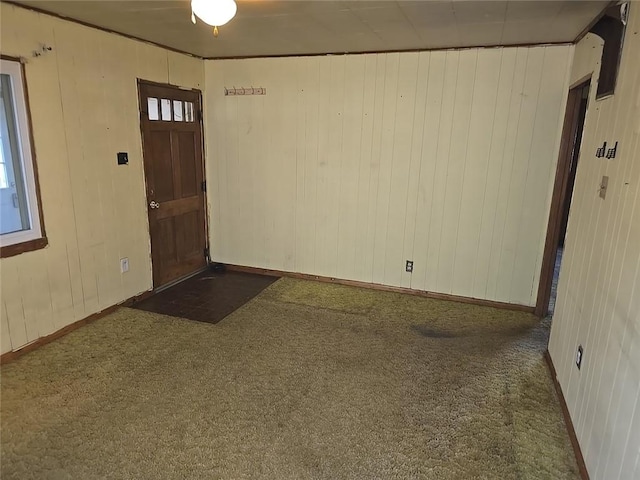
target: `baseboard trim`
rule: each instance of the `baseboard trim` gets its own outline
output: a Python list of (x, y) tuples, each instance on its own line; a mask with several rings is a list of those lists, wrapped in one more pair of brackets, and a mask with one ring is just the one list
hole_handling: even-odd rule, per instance
[(0, 365), (3, 365), (16, 359), (21, 356), (58, 339), (77, 329), (109, 314), (113, 312), (118, 308), (124, 306), (130, 306), (151, 296), (156, 292), (153, 291), (147, 291), (129, 298), (119, 303), (106, 308), (99, 312), (94, 313), (46, 336), (40, 338), (18, 349), (0, 355)]
[(226, 264), (226, 268), (231, 271), (250, 273), (272, 276), (285, 277), (316, 281), (366, 288), (375, 290), (407, 294), (429, 298), (470, 304), (524, 312), (534, 314), (535, 307), (509, 303), (440, 293), (426, 291), (416, 290), (404, 287), (397, 287), (380, 284), (357, 281), (299, 273), (245, 266), (240, 265)]
[(550, 351), (546, 350), (544, 356), (552, 377), (553, 382), (558, 396), (564, 419), (566, 426), (578, 465), (580, 475), (583, 480), (590, 480), (590, 479), (582, 453), (569, 412), (561, 387), (557, 379), (556, 371), (549, 352)]

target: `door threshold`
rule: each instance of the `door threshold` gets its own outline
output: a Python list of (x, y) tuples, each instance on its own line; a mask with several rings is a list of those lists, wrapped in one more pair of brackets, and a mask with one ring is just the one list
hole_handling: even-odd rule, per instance
[(170, 288), (191, 278), (209, 269), (208, 265), (184, 276), (174, 280), (159, 287), (153, 289), (153, 294), (159, 293)]

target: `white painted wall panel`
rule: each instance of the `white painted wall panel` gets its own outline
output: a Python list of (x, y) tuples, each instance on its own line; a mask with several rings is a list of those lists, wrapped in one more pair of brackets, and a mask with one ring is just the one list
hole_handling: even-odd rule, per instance
[[(212, 253), (216, 261), (362, 281), (530, 305), (534, 305), (538, 280), (572, 47), (557, 46), (296, 58), (205, 61), (206, 133), (209, 183), (218, 185), (210, 197)], [(224, 86), (266, 86), (267, 96), (224, 97)], [(414, 260), (414, 274), (404, 272), (406, 259)]]
[[(640, 147), (640, 66), (637, 61), (640, 51), (640, 10), (632, 4), (615, 95), (596, 102), (595, 94), (600, 65), (602, 41), (590, 33), (577, 45), (570, 80), (572, 85), (593, 72), (592, 85), (566, 240), (566, 248), (560, 275), (558, 294), (549, 347), (591, 478), (612, 480), (640, 478)], [(610, 160), (595, 158), (595, 149), (605, 141), (609, 144), (619, 142), (617, 158)], [(610, 176), (606, 200), (599, 199), (597, 190), (603, 175)], [(581, 370), (575, 368), (574, 357), (578, 344), (584, 346), (584, 358)]]
[[(49, 245), (44, 249), (0, 260), (1, 278), (2, 353), (16, 349), (89, 315), (151, 288), (151, 265), (137, 93), (137, 78), (202, 89), (204, 72), (202, 61), (152, 46), (2, 3), (0, 7), (0, 51), (6, 55), (27, 58), (26, 73), (45, 224)], [(129, 152), (129, 166), (116, 166), (116, 154), (119, 150)], [(38, 58), (32, 58), (32, 51), (43, 42), (53, 50)], [(119, 259), (125, 256), (130, 258), (130, 272), (120, 274)]]

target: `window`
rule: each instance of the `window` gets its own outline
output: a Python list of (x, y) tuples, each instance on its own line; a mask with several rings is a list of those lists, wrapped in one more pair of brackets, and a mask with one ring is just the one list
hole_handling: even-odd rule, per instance
[(23, 68), (20, 62), (2, 58), (0, 68), (0, 244), (2, 257), (14, 255), (22, 252), (44, 247), (46, 243), (39, 207), (34, 159), (32, 155)]
[(160, 120), (165, 121), (171, 121), (173, 117), (173, 122), (195, 122), (194, 107), (193, 102), (165, 99), (160, 99), (152, 97), (148, 97), (147, 100), (148, 119), (152, 121), (156, 121)]

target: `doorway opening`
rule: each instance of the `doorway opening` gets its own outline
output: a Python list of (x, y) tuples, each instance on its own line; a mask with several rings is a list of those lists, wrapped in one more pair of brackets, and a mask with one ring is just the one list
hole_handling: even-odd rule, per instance
[(174, 283), (206, 268), (208, 260), (206, 217), (206, 187), (204, 179), (202, 119), (201, 110), (201, 92), (197, 90), (188, 90), (168, 85), (158, 84), (139, 80), (140, 113), (151, 250), (154, 290)]
[(558, 282), (573, 191), (574, 187), (590, 89), (590, 79), (570, 89), (568, 96), (557, 168), (551, 205), (539, 287), (535, 313), (539, 316), (553, 315), (557, 291)]

